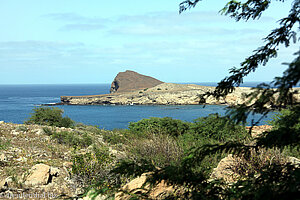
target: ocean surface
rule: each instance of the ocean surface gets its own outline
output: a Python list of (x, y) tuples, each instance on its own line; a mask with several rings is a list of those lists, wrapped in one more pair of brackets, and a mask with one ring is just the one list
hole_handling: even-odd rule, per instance
[[(209, 105), (204, 107), (200, 105), (170, 106), (162, 106), (158, 105), (152, 106), (122, 106), (100, 105), (74, 106), (62, 105), (60, 106), (55, 106), (64, 110), (64, 114), (77, 122), (81, 122), (85, 124), (96, 125), (102, 128), (112, 130), (112, 129), (127, 128), (129, 122), (133, 122), (138, 121), (144, 118), (155, 117), (170, 117), (181, 120), (190, 121), (199, 117), (207, 116), (212, 113), (219, 113), (220, 115), (224, 115), (226, 111), (226, 106), (214, 105)], [(33, 109), (41, 104), (60, 102), (60, 96), (85, 95), (109, 94), (110, 84), (80, 84), (60, 85), (0, 85), (0, 121), (16, 123), (22, 123), (28, 119)], [(265, 124), (270, 120), (273, 113), (271, 113), (261, 121), (260, 125)], [(253, 87), (258, 84), (253, 82), (251, 83), (246, 83), (242, 86), (249, 87)], [(216, 83), (196, 83), (200, 85), (216, 86)], [(258, 119), (260, 115), (250, 116), (248, 120), (249, 122), (253, 119)]]

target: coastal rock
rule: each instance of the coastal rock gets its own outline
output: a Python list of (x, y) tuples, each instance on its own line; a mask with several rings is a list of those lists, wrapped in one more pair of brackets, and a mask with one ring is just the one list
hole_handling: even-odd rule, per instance
[(149, 76), (146, 76), (133, 71), (127, 70), (128, 71), (118, 73), (111, 85), (110, 93), (121, 92), (128, 92), (143, 89), (151, 88), (160, 84), (163, 83), (163, 82)]

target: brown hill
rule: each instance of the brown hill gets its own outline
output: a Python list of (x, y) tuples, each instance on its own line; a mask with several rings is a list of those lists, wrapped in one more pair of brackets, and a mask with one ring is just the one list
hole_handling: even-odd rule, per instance
[(133, 71), (127, 70), (128, 71), (118, 73), (111, 85), (110, 93), (121, 92), (128, 92), (142, 89), (151, 88), (163, 83), (163, 82), (149, 76), (146, 76)]

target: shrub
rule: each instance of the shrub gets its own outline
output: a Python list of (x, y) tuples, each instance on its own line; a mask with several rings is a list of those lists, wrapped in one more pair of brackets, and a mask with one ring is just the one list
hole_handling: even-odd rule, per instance
[(0, 150), (5, 150), (11, 145), (11, 141), (7, 139), (5, 140), (4, 141), (1, 137), (0, 140)]
[(50, 128), (46, 127), (44, 127), (43, 130), (46, 135), (51, 136), (53, 132), (52, 131)]
[(227, 117), (222, 117), (217, 114), (211, 114), (207, 117), (204, 117), (194, 120), (194, 123), (191, 123), (190, 129), (190, 133), (197, 134), (200, 139), (205, 140), (214, 140), (220, 142), (235, 141), (239, 141), (244, 140), (246, 135), (246, 131), (245, 127), (238, 125), (237, 125), (231, 120)]
[(268, 122), (273, 126), (273, 130), (272, 128), (271, 133), (272, 135), (272, 130), (275, 134), (276, 133), (280, 130), (281, 134), (277, 134), (278, 141), (272, 140), (269, 141), (273, 141), (278, 144), (282, 143), (286, 143), (285, 140), (292, 140), (294, 144), (292, 145), (285, 145), (282, 149), (284, 154), (288, 156), (292, 156), (298, 158), (300, 157), (300, 147), (299, 143), (300, 127), (300, 110), (298, 106), (298, 109), (285, 109), (278, 112), (273, 116), (271, 121)]
[(28, 129), (26, 126), (20, 125), (22, 126), (18, 126), (16, 129), (16, 131), (26, 132)]
[(75, 125), (75, 129), (82, 131), (89, 132), (96, 134), (101, 134), (103, 130), (99, 129), (99, 127), (97, 126), (90, 125), (86, 125), (82, 123), (78, 123)]
[(300, 118), (299, 111), (287, 109), (285, 109), (278, 112), (273, 116), (271, 121), (268, 122), (273, 126), (274, 129), (287, 128), (293, 128), (298, 132), (300, 132)]
[(236, 165), (231, 166), (234, 172), (241, 176), (247, 177), (250, 174), (256, 174), (260, 172), (262, 170), (272, 165), (283, 165), (287, 163), (287, 157), (284, 156), (278, 148), (268, 149), (262, 148), (260, 148), (257, 150), (252, 149), (250, 152), (250, 155), (246, 156), (238, 157), (238, 161)]
[(51, 133), (51, 138), (56, 140), (61, 144), (66, 144), (70, 146), (73, 146), (78, 147), (76, 146), (82, 147), (86, 147), (90, 146), (93, 142), (92, 138), (85, 133), (81, 135), (79, 135), (74, 132), (66, 132), (68, 131), (56, 132), (55, 131)]
[(127, 143), (135, 138), (137, 138), (137, 135), (133, 134), (133, 133), (126, 129), (115, 129), (112, 131), (103, 131), (102, 136), (105, 142), (107, 142), (111, 144), (111, 145), (122, 144), (129, 144)]
[(159, 167), (163, 167), (168, 165), (172, 163), (176, 163), (181, 160), (183, 155), (183, 151), (177, 143), (176, 139), (169, 135), (163, 134), (152, 134), (149, 138), (139, 139), (133, 139), (130, 144), (126, 151), (129, 156), (132, 160), (136, 160), (138, 162), (142, 160), (146, 160), (150, 162), (155, 166)]
[(110, 185), (114, 185), (116, 180), (110, 177), (110, 172), (114, 158), (112, 155), (110, 155), (109, 149), (104, 146), (100, 147), (101, 148), (94, 146), (89, 152), (82, 154), (72, 154), (72, 162), (73, 162), (71, 174), (78, 184), (84, 187), (90, 186), (96, 184), (101, 187), (106, 187)]
[(74, 125), (74, 121), (72, 120), (68, 117), (64, 117), (62, 116), (63, 112), (63, 110), (58, 108), (53, 107), (53, 108), (44, 107), (40, 107), (38, 108), (34, 108), (33, 111), (35, 112), (31, 113), (31, 117), (26, 121), (24, 122), (27, 124), (35, 124), (53, 126), (62, 127), (66, 127), (66, 128), (75, 126)]
[(128, 127), (130, 131), (137, 134), (148, 133), (153, 133), (158, 134), (158, 133), (171, 135), (172, 136), (177, 136), (182, 134), (186, 132), (189, 128), (189, 124), (188, 122), (184, 122), (180, 120), (170, 118), (170, 117), (159, 118), (155, 117), (151, 117), (150, 119), (143, 119), (137, 122), (131, 122)]

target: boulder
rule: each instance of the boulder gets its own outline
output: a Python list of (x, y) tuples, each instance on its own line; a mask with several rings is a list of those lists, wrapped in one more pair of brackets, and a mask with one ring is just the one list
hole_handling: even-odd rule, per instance
[(8, 188), (9, 187), (9, 183), (10, 185), (13, 181), (11, 177), (8, 177), (0, 181), (0, 190), (4, 190)]
[(50, 169), (51, 167), (47, 165), (43, 164), (37, 164), (33, 166), (30, 171), (30, 175), (27, 178), (25, 182), (25, 185), (30, 186), (42, 185), (46, 185), (48, 183), (50, 175)]
[(61, 173), (60, 172), (59, 168), (53, 167), (51, 167), (50, 170), (50, 175), (53, 176), (57, 176)]
[(6, 162), (8, 160), (6, 155), (3, 153), (0, 155), (0, 162)]
[[(131, 199), (131, 196), (127, 193), (136, 194), (145, 194), (149, 191), (148, 195), (150, 199), (164, 199), (165, 195), (172, 193), (175, 191), (174, 187), (171, 185), (169, 185), (163, 180), (151, 188), (150, 189), (150, 184), (147, 184), (146, 181), (149, 176), (153, 173), (149, 172), (151, 173), (145, 173), (143, 174), (139, 177), (134, 179), (128, 183), (121, 189), (122, 191), (115, 194), (115, 200), (127, 200)], [(125, 191), (127, 192), (122, 192)]]
[(121, 92), (127, 92), (144, 89), (151, 88), (163, 83), (163, 82), (149, 76), (146, 76), (133, 71), (127, 70), (128, 71), (118, 73), (111, 85), (110, 93)]
[(229, 154), (228, 156), (224, 158), (218, 163), (217, 167), (213, 169), (213, 171), (211, 175), (211, 179), (222, 179), (228, 183), (230, 183), (235, 182), (238, 177), (238, 175), (234, 172), (234, 168), (237, 166), (240, 161), (240, 158), (237, 157), (232, 155), (233, 154)]
[(295, 157), (288, 157), (288, 162), (296, 167), (298, 167), (299, 169), (300, 165), (300, 159), (299, 159)]

